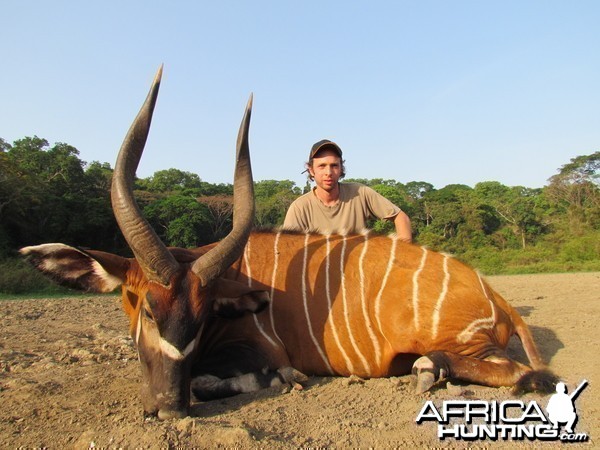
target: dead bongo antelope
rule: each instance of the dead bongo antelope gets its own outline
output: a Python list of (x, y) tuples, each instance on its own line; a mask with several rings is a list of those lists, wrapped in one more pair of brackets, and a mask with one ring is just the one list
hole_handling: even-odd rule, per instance
[[(147, 98), (126, 137), (116, 162), (111, 194), (114, 213), (135, 258), (126, 258), (99, 251), (85, 251), (62, 244), (45, 244), (20, 250), (38, 269), (60, 283), (88, 291), (109, 292), (121, 285), (123, 306), (130, 320), (130, 333), (138, 349), (142, 372), (142, 402), (145, 413), (164, 418), (188, 415), (191, 389), (198, 399), (222, 397), (281, 383), (294, 383), (309, 375), (355, 375), (372, 378), (416, 372), (419, 392), (428, 390), (436, 381), (448, 376), (491, 386), (514, 385), (525, 378), (529, 386), (551, 381), (526, 325), (513, 308), (487, 285), (478, 273), (450, 257), (388, 237), (364, 235), (332, 236), (278, 232), (251, 232), (254, 200), (248, 145), (248, 134), (251, 106), (249, 101), (238, 135), (234, 190), (234, 223), (232, 232), (220, 243), (196, 249), (166, 248), (142, 215), (133, 197), (133, 179), (146, 141), (163, 69), (158, 72)], [(532, 367), (516, 362), (504, 353), (509, 337), (515, 333), (520, 337)]]
[[(242, 257), (223, 275), (227, 278), (269, 293), (270, 303), (265, 311), (239, 319), (238, 324), (246, 340), (253, 342), (257, 358), (262, 357), (266, 367), (274, 358), (305, 374), (343, 376), (382, 377), (414, 373), (418, 375), (417, 392), (425, 392), (437, 381), (449, 377), (489, 386), (517, 386), (517, 390), (533, 390), (552, 391), (556, 378), (547, 371), (528, 327), (514, 308), (488, 285), (480, 274), (451, 256), (399, 241), (395, 236), (337, 235), (328, 236), (280, 231), (251, 233)], [(515, 333), (520, 339), (532, 367), (511, 359), (505, 352), (510, 338)], [(207, 376), (213, 388), (229, 394), (237, 393), (230, 380), (218, 380)], [(206, 387), (200, 376), (192, 384), (199, 389)], [(205, 250), (187, 250), (190, 259)]]

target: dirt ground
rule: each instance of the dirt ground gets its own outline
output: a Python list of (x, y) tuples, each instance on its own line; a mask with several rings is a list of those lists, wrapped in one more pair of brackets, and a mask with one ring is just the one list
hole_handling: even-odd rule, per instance
[[(127, 331), (127, 322), (116, 296), (0, 301), (0, 448), (311, 448), (418, 448), (441, 447), (471, 448), (556, 447), (565, 445), (557, 442), (475, 441), (438, 440), (436, 424), (430, 421), (417, 426), (415, 419), (427, 399), (438, 403), (451, 399), (505, 400), (512, 398), (508, 388), (498, 389), (455, 383), (448, 390), (446, 385), (423, 395), (413, 394), (410, 376), (388, 379), (361, 380), (338, 378), (312, 378), (303, 391), (282, 392), (281, 388), (193, 405), (193, 417), (162, 422), (143, 418), (139, 398), (139, 363)], [(590, 384), (577, 398), (576, 405), (579, 420), (575, 431), (587, 433), (591, 440), (574, 446), (592, 447), (600, 441), (600, 352), (598, 336), (600, 313), (600, 273), (489, 277), (491, 284), (517, 308), (530, 326), (535, 339), (551, 368), (567, 383), (570, 391), (585, 378)], [(526, 361), (516, 339), (510, 346), (510, 352), (519, 360)], [(529, 394), (523, 398), (526, 403), (534, 399), (545, 406), (549, 398)]]

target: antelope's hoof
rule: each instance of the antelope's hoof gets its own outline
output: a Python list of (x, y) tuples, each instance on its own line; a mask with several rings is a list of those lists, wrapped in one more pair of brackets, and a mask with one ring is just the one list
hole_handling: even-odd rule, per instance
[(442, 380), (446, 377), (446, 372), (444, 369), (440, 369), (428, 356), (422, 356), (413, 363), (412, 373), (417, 376), (417, 381), (415, 390), (418, 395), (427, 391), (436, 383)]
[(283, 383), (291, 385), (294, 390), (302, 390), (304, 385), (300, 384), (308, 381), (309, 378), (304, 374), (297, 370), (292, 367), (282, 367), (277, 370), (279, 376)]
[(417, 380), (415, 392), (418, 394), (421, 394), (427, 391), (434, 385), (436, 381), (435, 376), (432, 372), (424, 370), (419, 372), (417, 376)]

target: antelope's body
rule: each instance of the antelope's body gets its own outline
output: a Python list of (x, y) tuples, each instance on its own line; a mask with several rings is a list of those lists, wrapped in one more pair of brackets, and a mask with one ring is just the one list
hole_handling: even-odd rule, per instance
[(378, 377), (394, 375), (393, 363), (398, 354), (423, 355), (433, 351), (450, 351), (457, 354), (484, 358), (502, 353), (515, 329), (513, 324), (514, 310), (500, 297), (489, 288), (477, 273), (449, 256), (398, 241), (394, 237), (362, 235), (340, 236), (301, 235), (282, 233), (253, 233), (238, 264), (228, 275), (251, 287), (268, 290), (271, 300), (268, 310), (251, 317), (256, 325), (253, 332), (261, 334), (274, 346), (283, 345), (288, 351), (292, 366), (308, 374)]
[(355, 235), (351, 236), (303, 234), (283, 232), (253, 232), (249, 239), (242, 256), (225, 274), (226, 278), (269, 293), (270, 304), (263, 312), (243, 318), (235, 325), (254, 346), (254, 358), (272, 369), (288, 365), (308, 375), (357, 375), (363, 377), (380, 377), (410, 373), (417, 357), (434, 352), (454, 366), (448, 375), (491, 386), (512, 385), (531, 368), (507, 358), (505, 349), (511, 336), (517, 332), (535, 369), (543, 366), (528, 329), (516, 311), (498, 294), (491, 289), (478, 273), (450, 256), (399, 241), (393, 236)]
[(20, 249), (39, 270), (63, 284), (89, 291), (108, 292), (122, 286), (123, 307), (130, 320), (130, 333), (137, 347), (142, 371), (142, 400), (144, 411), (162, 418), (181, 417), (188, 413), (191, 389), (199, 400), (230, 395), (280, 383), (295, 384), (307, 375), (357, 375), (368, 378), (416, 372), (418, 392), (426, 391), (438, 380), (448, 376), (492, 386), (512, 385), (536, 371), (509, 358), (504, 351), (511, 335), (518, 333), (534, 370), (544, 368), (527, 327), (517, 313), (471, 269), (448, 256), (380, 235), (328, 236), (279, 232), (251, 232), (254, 210), (253, 184), (248, 145), (248, 134), (252, 100), (248, 102), (238, 135), (234, 188), (233, 230), (220, 243), (193, 250), (167, 248), (140, 212), (133, 195), (133, 179), (144, 148), (161, 79), (161, 68), (141, 109), (126, 136), (116, 162), (111, 191), (112, 207), (120, 228), (136, 258), (126, 258), (99, 251), (85, 251), (62, 244), (46, 244)]

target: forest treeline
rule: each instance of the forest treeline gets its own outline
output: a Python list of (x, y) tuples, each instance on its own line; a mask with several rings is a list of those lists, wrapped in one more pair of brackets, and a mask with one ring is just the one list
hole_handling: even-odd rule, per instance
[[(504, 185), (496, 181), (483, 181), (472, 187), (455, 183), (438, 189), (426, 181), (399, 182), (381, 179), (352, 179), (370, 186), (399, 206), (411, 217), (415, 242), (433, 249), (451, 253), (489, 274), (577, 270), (600, 270), (600, 152), (574, 157), (549, 176), (547, 185), (538, 189)], [(10, 144), (0, 138), (0, 261), (14, 261), (19, 247), (47, 242), (61, 242), (82, 247), (100, 249), (127, 255), (128, 249), (113, 216), (110, 203), (112, 168), (109, 163), (82, 161), (76, 148), (65, 143), (55, 143), (52, 147), (44, 138), (26, 137)], [(231, 228), (232, 204), (232, 184), (207, 184), (196, 174), (171, 167), (135, 181), (136, 197), (142, 211), (164, 242), (170, 246), (193, 247), (213, 242), (225, 236)], [(308, 188), (287, 180), (255, 181), (256, 212), (255, 225), (262, 228), (280, 226), (290, 203)], [(389, 223), (376, 221), (371, 225), (376, 231), (386, 232), (391, 230)]]

